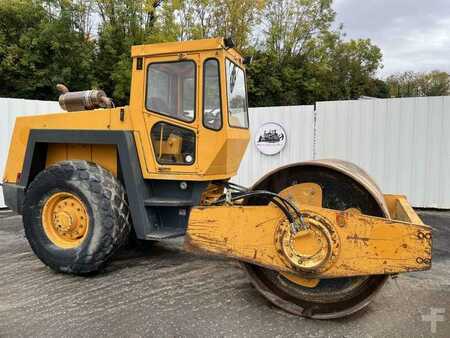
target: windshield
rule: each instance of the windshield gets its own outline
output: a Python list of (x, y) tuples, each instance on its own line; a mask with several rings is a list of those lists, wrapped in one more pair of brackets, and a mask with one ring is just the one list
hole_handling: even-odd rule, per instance
[(195, 63), (191, 61), (181, 61), (177, 62), (155, 63), (150, 65), (148, 69), (146, 108), (151, 111), (166, 115), (170, 117), (189, 122), (193, 121), (195, 116)]
[(228, 97), (228, 104), (229, 122), (230, 126), (244, 128), (248, 128), (248, 116), (247, 103), (245, 79), (244, 71), (234, 63), (227, 59), (226, 62), (227, 89)]

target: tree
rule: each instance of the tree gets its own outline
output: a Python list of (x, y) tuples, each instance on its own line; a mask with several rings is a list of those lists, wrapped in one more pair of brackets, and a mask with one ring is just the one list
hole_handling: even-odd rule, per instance
[(389, 86), (386, 82), (380, 79), (370, 79), (370, 80), (367, 85), (364, 95), (367, 96), (375, 98), (390, 98)]
[(266, 49), (269, 53), (273, 53), (282, 58), (294, 55), (305, 54), (309, 53), (308, 47), (312, 47), (309, 43), (312, 39), (330, 30), (330, 27), (335, 17), (335, 11), (331, 8), (332, 0), (268, 0), (263, 17), (263, 25), (265, 29), (266, 40), (265, 45)]
[(158, 28), (155, 32), (159, 41), (167, 41), (199, 39), (223, 36), (224, 37), (232, 37), (238, 49), (243, 50), (249, 47), (255, 27), (259, 24), (260, 16), (264, 7), (265, 2), (262, 0), (242, 0), (238, 1), (234, 0), (166, 0), (158, 12), (158, 18), (156, 26)]
[(96, 72), (97, 86), (103, 89), (112, 96), (117, 104), (128, 104), (131, 76), (131, 69), (130, 50), (132, 45), (138, 44), (206, 38), (218, 36), (232, 36), (238, 48), (243, 49), (247, 48), (250, 42), (253, 26), (257, 24), (259, 12), (262, 8), (263, 1), (245, 0), (240, 1), (230, 0), (127, 0), (123, 1), (113, 0), (97, 0), (101, 21), (98, 35), (96, 60), (97, 68)]
[(310, 77), (309, 73), (313, 67), (310, 60), (318, 49), (315, 45), (315, 40), (320, 40), (333, 22), (335, 14), (331, 7), (331, 1), (325, 0), (268, 0), (264, 9), (262, 17), (262, 26), (265, 38), (261, 42), (262, 48), (254, 49), (254, 63), (248, 69), (250, 105), (287, 105), (308, 103), (312, 100), (311, 93), (320, 89), (320, 85), (318, 79)]
[(92, 81), (92, 74), (94, 43), (90, 40), (79, 20), (83, 17), (82, 8), (76, 4), (69, 1), (31, 1), (18, 0), (0, 2), (0, 57), (0, 96), (53, 100), (57, 98), (55, 86), (59, 81), (65, 83), (75, 90), (89, 87)]
[(212, 8), (213, 8), (211, 21), (213, 29), (210, 35), (228, 37), (232, 37), (238, 50), (244, 51), (250, 46), (252, 35), (259, 23), (261, 18), (260, 16), (265, 5), (265, 1), (261, 0), (212, 0)]
[(382, 52), (368, 39), (347, 40), (342, 27), (334, 28), (335, 13), (332, 7), (332, 0), (102, 0), (11, 0), (0, 2), (0, 96), (56, 99), (55, 83), (64, 82), (72, 90), (82, 90), (94, 87), (105, 90), (118, 105), (128, 104), (131, 78), (131, 64), (130, 51), (132, 45), (223, 36), (233, 38), (239, 50), (245, 55), (254, 55), (254, 63), (248, 67), (249, 103), (253, 106), (309, 104), (322, 100), (354, 99), (363, 96), (379, 97), (421, 95), (444, 95), (449, 93), (448, 73), (436, 72), (426, 74), (406, 73), (390, 77), (386, 82), (375, 77), (382, 64)]
[(418, 73), (411, 71), (392, 75), (387, 78), (387, 84), (388, 84), (391, 97), (401, 97), (424, 96), (437, 96), (450, 95), (450, 76), (447, 72), (434, 71), (427, 73)]
[(329, 94), (323, 99), (355, 99), (367, 94), (371, 82), (381, 65), (382, 55), (381, 51), (377, 46), (373, 45), (369, 39), (361, 39), (357, 40), (343, 41), (339, 38), (332, 40), (331, 45), (326, 47), (329, 66), (328, 84)]
[(356, 99), (364, 95), (381, 97), (386, 96), (381, 87), (381, 80), (375, 81), (376, 71), (380, 68), (382, 57), (381, 50), (368, 40), (356, 40), (344, 41), (340, 31), (333, 32), (325, 31), (308, 40), (308, 48), (300, 49), (295, 53), (291, 51), (280, 58), (280, 53), (269, 50), (255, 53), (255, 63), (249, 67), (249, 94), (250, 104), (254, 106), (313, 104), (317, 101), (327, 100)]
[(381, 65), (382, 55), (380, 49), (366, 39), (345, 41), (341, 26), (336, 31), (331, 28), (335, 18), (335, 13), (331, 6), (332, 0), (269, 0), (265, 8), (263, 18), (263, 25), (266, 38), (263, 44), (263, 49), (255, 52), (255, 63), (249, 69), (249, 96), (251, 105), (278, 105), (311, 104), (319, 100), (353, 99), (367, 94), (386, 95), (377, 91), (381, 83), (374, 80), (376, 72)]
[(131, 76), (131, 46), (150, 42), (150, 36), (156, 20), (156, 10), (161, 4), (162, 0), (96, 0), (101, 21), (98, 31), (97, 50), (95, 58), (96, 68), (95, 67), (96, 86), (104, 90), (114, 98), (116, 104), (122, 105), (128, 103), (129, 99)]

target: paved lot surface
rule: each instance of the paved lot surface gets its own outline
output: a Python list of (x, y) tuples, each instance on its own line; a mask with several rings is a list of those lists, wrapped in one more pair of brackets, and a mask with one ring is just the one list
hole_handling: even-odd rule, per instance
[[(159, 243), (146, 252), (122, 252), (104, 273), (93, 277), (83, 278), (54, 273), (43, 265), (32, 253), (24, 237), (21, 220), (18, 216), (0, 214), (0, 336), (97, 336), (104, 335), (133, 337), (138, 336), (170, 337), (181, 336), (204, 336), (209, 337), (224, 336), (247, 337), (299, 336), (306, 337), (450, 337), (450, 213), (428, 212), (420, 213), (426, 222), (435, 226), (434, 236), (435, 256), (432, 270), (424, 273), (411, 273), (390, 281), (367, 310), (347, 319), (331, 321), (315, 321), (295, 317), (273, 307), (251, 287), (239, 265), (232, 261), (192, 255), (181, 250), (181, 240)], [(443, 312), (444, 322), (437, 322), (437, 332), (432, 334), (430, 323), (422, 320), (422, 315), (429, 315), (433, 308)]]
[(0, 208), (0, 219), (7, 217), (8, 217), (12, 216), (12, 212), (9, 210), (4, 208)]

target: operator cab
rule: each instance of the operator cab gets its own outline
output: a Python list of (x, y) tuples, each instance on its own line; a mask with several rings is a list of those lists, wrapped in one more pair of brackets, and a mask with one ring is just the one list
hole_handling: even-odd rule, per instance
[(133, 61), (131, 110), (143, 110), (145, 124), (153, 151), (151, 161), (157, 173), (163, 172), (170, 176), (182, 173), (191, 174), (191, 180), (227, 179), (235, 175), (249, 140), (249, 130), (248, 107), (244, 58), (233, 49), (228, 39), (214, 39), (136, 46), (132, 48)]

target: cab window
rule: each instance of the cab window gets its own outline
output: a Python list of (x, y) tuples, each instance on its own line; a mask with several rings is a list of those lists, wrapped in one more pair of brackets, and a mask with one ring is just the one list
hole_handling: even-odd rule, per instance
[(148, 66), (147, 83), (146, 106), (147, 110), (161, 114), (187, 122), (192, 122), (195, 117), (195, 112), (196, 92), (195, 88), (196, 78), (196, 67), (194, 61), (181, 61), (177, 62), (155, 63)]
[(204, 65), (203, 98), (203, 123), (205, 127), (214, 130), (220, 130), (222, 127), (221, 95), (220, 88), (219, 62), (215, 59), (209, 59), (204, 62)]
[(233, 127), (248, 128), (248, 114), (246, 90), (244, 71), (234, 63), (227, 59), (226, 60), (226, 67), (227, 87), (229, 124)]

